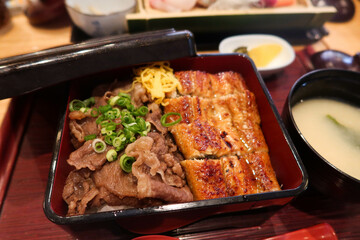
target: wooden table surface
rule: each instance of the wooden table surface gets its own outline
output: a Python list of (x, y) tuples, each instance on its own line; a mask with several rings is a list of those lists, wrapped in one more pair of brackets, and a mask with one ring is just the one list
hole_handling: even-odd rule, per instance
[[(31, 113), (27, 122), (16, 160), (0, 214), (0, 239), (127, 239), (138, 236), (120, 227), (114, 222), (84, 225), (64, 226), (57, 225), (49, 221), (44, 214), (42, 207), (56, 132), (57, 125), (61, 116), (58, 110), (64, 96), (61, 91), (65, 86), (62, 85), (39, 91), (26, 97), (25, 101), (31, 101)], [(306, 192), (289, 204), (281, 208), (269, 208), (210, 217), (165, 234), (175, 236), (181, 239), (261, 239), (326, 222), (332, 226), (340, 239), (360, 239), (360, 201), (356, 202), (338, 201), (323, 195), (310, 187)], [(0, 58), (26, 53), (70, 43), (70, 34), (71, 29), (69, 20), (65, 18), (60, 22), (53, 23), (40, 27), (31, 26), (23, 15), (13, 17), (13, 27), (6, 32), (0, 32)], [(326, 27), (330, 34), (314, 45), (315, 49), (331, 48), (353, 54), (360, 51), (360, 11), (358, 10), (352, 21), (345, 23), (327, 23)], [(307, 72), (306, 55), (301, 47), (297, 46), (297, 59), (281, 73), (266, 80), (266, 84), (279, 112), (281, 112), (287, 93), (296, 79)], [(0, 110), (6, 112), (10, 100), (2, 100), (0, 104)], [(357, 10), (360, 8), (360, 1), (355, 1)]]

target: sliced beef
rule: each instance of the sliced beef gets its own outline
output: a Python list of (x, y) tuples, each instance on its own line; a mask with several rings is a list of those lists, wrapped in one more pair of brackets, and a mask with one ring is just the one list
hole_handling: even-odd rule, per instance
[[(138, 188), (139, 193), (139, 197), (148, 197), (152, 198), (161, 199), (169, 203), (175, 203), (188, 202), (193, 200), (193, 196), (188, 187), (186, 186), (180, 188), (176, 188), (166, 184), (161, 181), (158, 177), (152, 178), (148, 175), (143, 174), (140, 176)], [(140, 184), (140, 180), (141, 182), (143, 184)]]
[(122, 92), (128, 93), (131, 97), (131, 101), (132, 103), (135, 107), (139, 107), (150, 101), (151, 97), (149, 93), (147, 93), (146, 89), (143, 87), (141, 83), (135, 83), (134, 85), (130, 84), (124, 87), (123, 85), (122, 87), (117, 84), (112, 92), (114, 96), (117, 95)]
[(104, 187), (109, 191), (114, 194), (120, 197), (128, 196), (129, 197), (136, 197), (137, 195), (136, 184), (137, 180), (132, 174), (128, 174), (123, 171), (122, 170), (118, 161), (114, 161), (105, 165), (99, 170), (94, 173), (93, 178), (97, 186)]
[(104, 165), (102, 169), (95, 171), (93, 175), (93, 179), (96, 185), (100, 189), (100, 193), (94, 202), (105, 203), (111, 206), (120, 206), (122, 205), (134, 207), (142, 207), (159, 205), (164, 203), (160, 200), (147, 198), (143, 199), (138, 199), (137, 184), (137, 180), (132, 173), (126, 173), (121, 169), (118, 161), (115, 161)]
[(185, 176), (180, 163), (182, 159), (181, 155), (176, 153), (177, 148), (173, 143), (170, 138), (166, 138), (158, 133), (152, 132), (147, 135), (152, 138), (154, 142), (151, 148), (151, 152), (155, 153), (157, 157), (164, 166), (165, 171), (159, 174), (163, 177), (163, 181), (169, 185), (178, 187), (182, 187), (185, 183)]
[(79, 215), (83, 214), (88, 210), (92, 211), (105, 205), (112, 206), (137, 207), (141, 207), (156, 206), (164, 204), (163, 200), (151, 198), (145, 198), (141, 199), (137, 198), (136, 179), (131, 173), (126, 173), (121, 170), (118, 160), (104, 165), (104, 167), (99, 170), (93, 172), (88, 169), (74, 170), (68, 175), (62, 195), (64, 200), (68, 205), (68, 216)]
[(107, 91), (102, 97), (98, 99), (99, 100), (95, 102), (95, 107), (103, 106), (108, 104), (109, 99), (117, 95), (115, 93), (111, 91)]
[(93, 134), (99, 135), (100, 133), (100, 129), (99, 129), (97, 124), (96, 123), (96, 118), (90, 117), (86, 117), (85, 119), (79, 120), (70, 119), (69, 125), (70, 131), (72, 137), (71, 141), (75, 148), (78, 148), (85, 142), (84, 137), (88, 135)]
[(138, 139), (133, 143), (127, 146), (125, 153), (129, 156), (135, 157), (136, 159), (132, 166), (132, 173), (137, 179), (137, 190), (139, 198), (154, 198), (161, 199), (167, 202), (187, 202), (192, 200), (193, 198), (191, 193), (185, 182), (185, 176), (180, 166), (178, 166), (179, 160), (172, 154), (167, 152), (168, 149), (165, 138), (161, 134), (153, 133), (150, 136), (142, 137)]
[(131, 93), (131, 98), (132, 102), (136, 108), (137, 107), (142, 106), (142, 105), (150, 100), (150, 97), (145, 88), (140, 83), (136, 83), (135, 85), (134, 83), (134, 87)]
[(71, 171), (66, 180), (65, 186), (63, 190), (63, 195), (62, 193), (63, 198), (68, 205), (68, 215), (70, 216), (75, 215), (84, 214), (90, 201), (92, 201), (99, 192), (93, 181), (90, 176), (92, 172), (87, 169), (83, 169), (78, 171), (77, 170)]
[(90, 140), (85, 142), (82, 146), (70, 154), (69, 158), (67, 161), (69, 165), (73, 166), (78, 170), (83, 168), (87, 168), (93, 171), (102, 167), (103, 164), (107, 161), (106, 156), (107, 151), (114, 147), (107, 146), (106, 150), (104, 152), (100, 153), (96, 153), (93, 148), (92, 145), (93, 140)]
[(81, 120), (87, 117), (91, 117), (90, 111), (85, 112), (85, 113), (81, 111), (73, 111), (69, 113), (69, 119), (74, 120)]
[(168, 131), (166, 127), (164, 127), (161, 123), (162, 112), (158, 104), (154, 103), (152, 103), (148, 105), (148, 110), (149, 110), (145, 120), (148, 122), (150, 122), (155, 128), (155, 129), (165, 135)]
[[(69, 205), (68, 215), (77, 215), (84, 214), (86, 210), (101, 209), (105, 206), (147, 207), (161, 205), (167, 203), (187, 202), (193, 200), (193, 196), (186, 184), (184, 172), (180, 164), (182, 157), (168, 132), (167, 128), (162, 126), (160, 120), (163, 113), (157, 104), (148, 104), (149, 112), (144, 119), (152, 124), (152, 131), (145, 137), (141, 137), (127, 147), (125, 151), (127, 155), (135, 157), (136, 161), (133, 165), (131, 173), (127, 173), (122, 170), (118, 161), (108, 162), (106, 158), (106, 152), (113, 147), (109, 146), (103, 153), (96, 153), (92, 146), (93, 140), (85, 141), (84, 136), (92, 134), (101, 135), (99, 127), (96, 123), (96, 118), (89, 116), (89, 112), (85, 113), (75, 111), (69, 114), (70, 122), (69, 124), (73, 143), (77, 149), (71, 153), (67, 162), (76, 169), (68, 175), (63, 193), (63, 198)], [(134, 105), (138, 107), (150, 103), (151, 99), (145, 88), (137, 82), (130, 93)], [(95, 97), (95, 107), (106, 105), (111, 97), (115, 96), (121, 91), (114, 86), (106, 88), (110, 90), (100, 97)], [(123, 126), (119, 124), (119, 129)]]
[(106, 204), (114, 206), (121, 205), (122, 203), (121, 199), (107, 190), (105, 187), (99, 187), (99, 193), (94, 199), (92, 202), (91, 207), (96, 207), (94, 208), (100, 207), (106, 203)]
[[(100, 129), (96, 122), (96, 117), (91, 117), (91, 109), (84, 113), (80, 111), (74, 111), (69, 113), (69, 119), (70, 117), (69, 125), (71, 136), (71, 141), (74, 147), (78, 148), (85, 142), (84, 137), (88, 135), (94, 134), (99, 135), (100, 133)], [(98, 108), (100, 106), (106, 105), (109, 98), (115, 95), (112, 92), (108, 91), (101, 97), (95, 97), (95, 102), (94, 107)]]

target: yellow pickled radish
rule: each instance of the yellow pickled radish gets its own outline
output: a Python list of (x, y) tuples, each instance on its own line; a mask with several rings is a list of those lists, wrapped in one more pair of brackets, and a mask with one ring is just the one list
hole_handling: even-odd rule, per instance
[(278, 44), (264, 44), (257, 47), (250, 49), (248, 52), (249, 57), (252, 58), (252, 59), (257, 67), (265, 67), (281, 52), (282, 48), (282, 46)]

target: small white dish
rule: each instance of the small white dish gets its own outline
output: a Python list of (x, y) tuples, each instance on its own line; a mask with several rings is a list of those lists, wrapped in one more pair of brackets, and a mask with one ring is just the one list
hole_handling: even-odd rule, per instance
[(65, 0), (66, 8), (73, 22), (77, 26), (89, 35), (93, 37), (97, 37), (120, 34), (127, 32), (126, 14), (131, 13), (135, 11), (136, 4), (136, 0), (101, 0), (103, 1), (95, 0)]
[(266, 77), (279, 72), (289, 65), (294, 61), (295, 57), (295, 53), (291, 45), (285, 40), (277, 36), (264, 34), (251, 34), (247, 35), (239, 35), (226, 38), (221, 41), (219, 45), (219, 53), (234, 53), (234, 50), (242, 46), (247, 47), (248, 51), (255, 47), (265, 44), (278, 44), (282, 46), (282, 51), (265, 67), (257, 67), (258, 71), (260, 72), (263, 77)]

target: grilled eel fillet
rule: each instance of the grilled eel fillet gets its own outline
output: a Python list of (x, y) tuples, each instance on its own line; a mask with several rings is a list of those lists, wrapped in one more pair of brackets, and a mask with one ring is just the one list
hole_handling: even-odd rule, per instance
[[(167, 99), (164, 113), (175, 112), (181, 113), (182, 119), (180, 123), (169, 128), (180, 150), (187, 160), (181, 162), (186, 174), (188, 184), (192, 191), (195, 200), (209, 199), (222, 197), (256, 193), (267, 191), (275, 191), (280, 189), (268, 155), (268, 149), (260, 125), (261, 121), (254, 94), (249, 90), (240, 74), (232, 72), (224, 72), (216, 74), (212, 74), (200, 71), (183, 71), (174, 73), (183, 87), (178, 97)], [(176, 120), (177, 116), (173, 115), (167, 118), (169, 122)]]
[(201, 71), (181, 71), (173, 73), (179, 81), (182, 87), (179, 93), (181, 95), (189, 95), (202, 97), (209, 98), (231, 94), (237, 92), (241, 92), (247, 89), (246, 83), (240, 74), (232, 71), (218, 73), (216, 74), (212, 74)]
[(195, 200), (200, 200), (241, 195), (259, 193), (263, 192), (280, 190), (280, 187), (278, 183), (270, 161), (269, 156), (266, 152), (257, 152), (239, 156), (228, 156), (217, 159), (189, 160), (185, 160), (181, 162), (186, 174), (187, 182), (193, 194)]
[[(245, 92), (226, 95), (221, 97), (213, 98), (207, 98), (184, 96), (167, 100), (168, 104), (165, 108), (165, 112), (179, 112), (182, 116), (182, 122), (169, 128), (180, 150), (186, 159), (203, 158), (210, 156), (219, 157), (226, 155), (233, 154), (241, 155), (256, 151), (269, 151), (260, 127), (260, 118), (258, 113), (254, 95), (250, 91), (246, 90)], [(170, 116), (167, 121), (174, 121), (177, 116)]]

